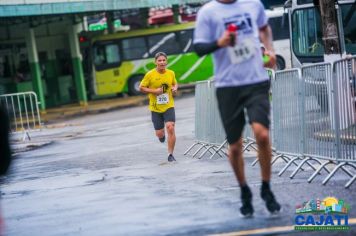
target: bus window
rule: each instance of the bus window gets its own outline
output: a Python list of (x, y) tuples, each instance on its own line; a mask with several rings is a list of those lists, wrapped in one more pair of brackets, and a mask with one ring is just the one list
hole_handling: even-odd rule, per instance
[(295, 11), (292, 16), (293, 25), (292, 32), (293, 43), (292, 45), (294, 53), (298, 56), (322, 57), (324, 53), (324, 49), (322, 39), (321, 21), (320, 16), (317, 12), (315, 8), (306, 8), (308, 9), (303, 9)]
[(172, 32), (171, 33), (159, 34), (148, 36), (149, 50), (150, 55), (154, 55), (158, 52), (162, 51), (169, 55), (174, 54), (181, 53), (180, 48), (179, 42), (177, 41), (176, 34)]
[(283, 18), (283, 15), (278, 17), (273, 17), (269, 18), (269, 24), (272, 30), (273, 36), (273, 40), (276, 40), (289, 39), (289, 26), (288, 19), (289, 18), (285, 17), (285, 21), (282, 25)]
[(131, 38), (123, 39), (122, 41), (123, 55), (123, 59), (126, 60), (141, 59), (147, 57), (148, 57), (147, 48), (146, 43), (144, 37), (138, 37), (136, 38)]
[(192, 42), (193, 34), (193, 30), (183, 30), (185, 31), (180, 31), (179, 34), (180, 41), (181, 47), (184, 53), (193, 51), (193, 46)]
[(355, 3), (353, 4), (349, 4), (341, 5), (342, 19), (344, 30), (345, 47), (346, 53), (351, 54), (356, 54), (356, 5)]
[(94, 64), (96, 68), (97, 71), (111, 68), (116, 67), (120, 64), (121, 60), (119, 49), (119, 46), (116, 44), (111, 42), (111, 43), (100, 44), (98, 45), (94, 45), (93, 51), (94, 53)]
[(107, 63), (106, 60), (105, 49), (105, 45), (101, 45), (99, 46), (94, 48), (94, 62), (96, 66), (99, 66)]
[(313, 0), (297, 0), (297, 4), (300, 5), (309, 4), (313, 3)]
[(120, 62), (120, 56), (119, 49), (118, 45), (114, 44), (110, 44), (112, 45), (106, 45), (105, 49), (106, 51), (106, 59), (108, 64), (112, 63), (116, 63)]

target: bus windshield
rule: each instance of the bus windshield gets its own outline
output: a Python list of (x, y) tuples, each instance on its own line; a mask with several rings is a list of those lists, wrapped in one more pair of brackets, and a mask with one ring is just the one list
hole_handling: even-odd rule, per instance
[[(292, 47), (294, 54), (298, 57), (312, 57), (316, 58), (319, 57), (321, 58), (324, 54), (324, 49), (323, 45), (322, 36), (321, 21), (320, 14), (316, 8), (302, 8), (304, 9), (299, 9), (293, 12), (292, 17)], [(345, 51), (349, 54), (356, 54), (356, 23), (355, 4), (344, 4), (340, 6), (343, 26)]]
[(341, 5), (341, 9), (343, 26), (344, 31), (345, 47), (346, 53), (355, 54), (356, 54), (356, 7), (356, 3), (352, 3), (354, 4), (349, 4)]

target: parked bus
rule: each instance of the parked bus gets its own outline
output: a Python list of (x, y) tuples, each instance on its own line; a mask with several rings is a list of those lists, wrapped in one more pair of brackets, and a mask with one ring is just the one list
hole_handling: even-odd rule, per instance
[(211, 78), (213, 74), (212, 61), (211, 55), (200, 58), (193, 52), (192, 43), (192, 39), (194, 22), (184, 24), (165, 26), (158, 28), (145, 29), (125, 32), (120, 32), (113, 34), (94, 37), (91, 41), (91, 57), (83, 57), (87, 60), (91, 58), (91, 85), (93, 89), (93, 93), (97, 95), (104, 95), (127, 92), (131, 95), (136, 95), (140, 93), (139, 88), (139, 84), (145, 73), (154, 67), (153, 58), (158, 51), (164, 51), (168, 56), (168, 68), (174, 70), (179, 83), (188, 83)]
[[(292, 67), (299, 67), (306, 63), (314, 63), (323, 61), (324, 53), (324, 48), (322, 40), (322, 33), (320, 13), (318, 9), (314, 5), (312, 0), (293, 0), (289, 2), (289, 19), (290, 23), (291, 53)], [(335, 1), (338, 25), (342, 54), (356, 54), (356, 0), (339, 0)]]
[(265, 11), (269, 19), (269, 24), (271, 27), (273, 35), (273, 43), (275, 51), (277, 55), (277, 69), (280, 70), (291, 67), (290, 40), (288, 17), (285, 17), (284, 11), (284, 7), (279, 7), (271, 10), (269, 9)]
[[(119, 32), (112, 34), (93, 37), (90, 43), (90, 50), (82, 51), (84, 55), (84, 70), (89, 76), (87, 86), (91, 94), (102, 96), (111, 94), (126, 93), (133, 95), (140, 95), (139, 84), (145, 73), (154, 67), (153, 58), (156, 52), (163, 51), (168, 54), (168, 68), (175, 71), (178, 83), (184, 84), (212, 78), (213, 74), (212, 56), (208, 55), (200, 58), (193, 52), (192, 44), (193, 38), (194, 22), (189, 22), (176, 25), (170, 25), (147, 29), (136, 30), (125, 32)], [(290, 47), (289, 42), (288, 24), (282, 25), (283, 15), (283, 9), (277, 10), (267, 10), (266, 12), (270, 19), (270, 25), (274, 28), (275, 46), (278, 57), (277, 56), (278, 69), (284, 69), (286, 66), (286, 58), (290, 58), (288, 52)]]

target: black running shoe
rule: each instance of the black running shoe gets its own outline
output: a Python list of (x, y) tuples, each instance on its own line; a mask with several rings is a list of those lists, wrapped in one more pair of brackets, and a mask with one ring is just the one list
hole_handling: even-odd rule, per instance
[(169, 163), (170, 162), (176, 161), (173, 155), (171, 154), (169, 154), (168, 159)]
[(240, 211), (243, 216), (246, 217), (250, 217), (253, 215), (254, 211), (252, 204), (252, 193), (249, 188), (248, 186), (241, 188), (241, 196), (242, 206), (240, 207)]
[(165, 136), (161, 137), (163, 138), (159, 138), (159, 141), (162, 143), (166, 142), (165, 141)]
[(274, 195), (270, 189), (261, 189), (261, 196), (264, 201), (265, 201), (266, 205), (267, 208), (269, 212), (273, 214), (277, 213), (281, 210), (281, 206), (280, 205), (276, 200), (274, 196)]

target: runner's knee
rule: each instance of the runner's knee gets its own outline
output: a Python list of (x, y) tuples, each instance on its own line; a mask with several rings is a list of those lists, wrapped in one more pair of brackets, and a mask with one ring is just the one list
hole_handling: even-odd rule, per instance
[(256, 141), (261, 145), (268, 145), (269, 143), (269, 133), (267, 129), (263, 129), (265, 130), (259, 130), (255, 133), (256, 139)]
[(229, 149), (231, 154), (233, 154), (235, 156), (241, 156), (237, 154), (240, 154), (242, 151), (242, 139), (240, 138), (239, 140), (232, 144), (230, 144)]
[(174, 133), (174, 127), (175, 129), (174, 124), (173, 122), (170, 122), (166, 124), (166, 128), (168, 133)]
[(165, 136), (164, 131), (163, 129), (159, 130), (156, 130), (155, 132), (157, 137), (160, 138), (164, 137)]

